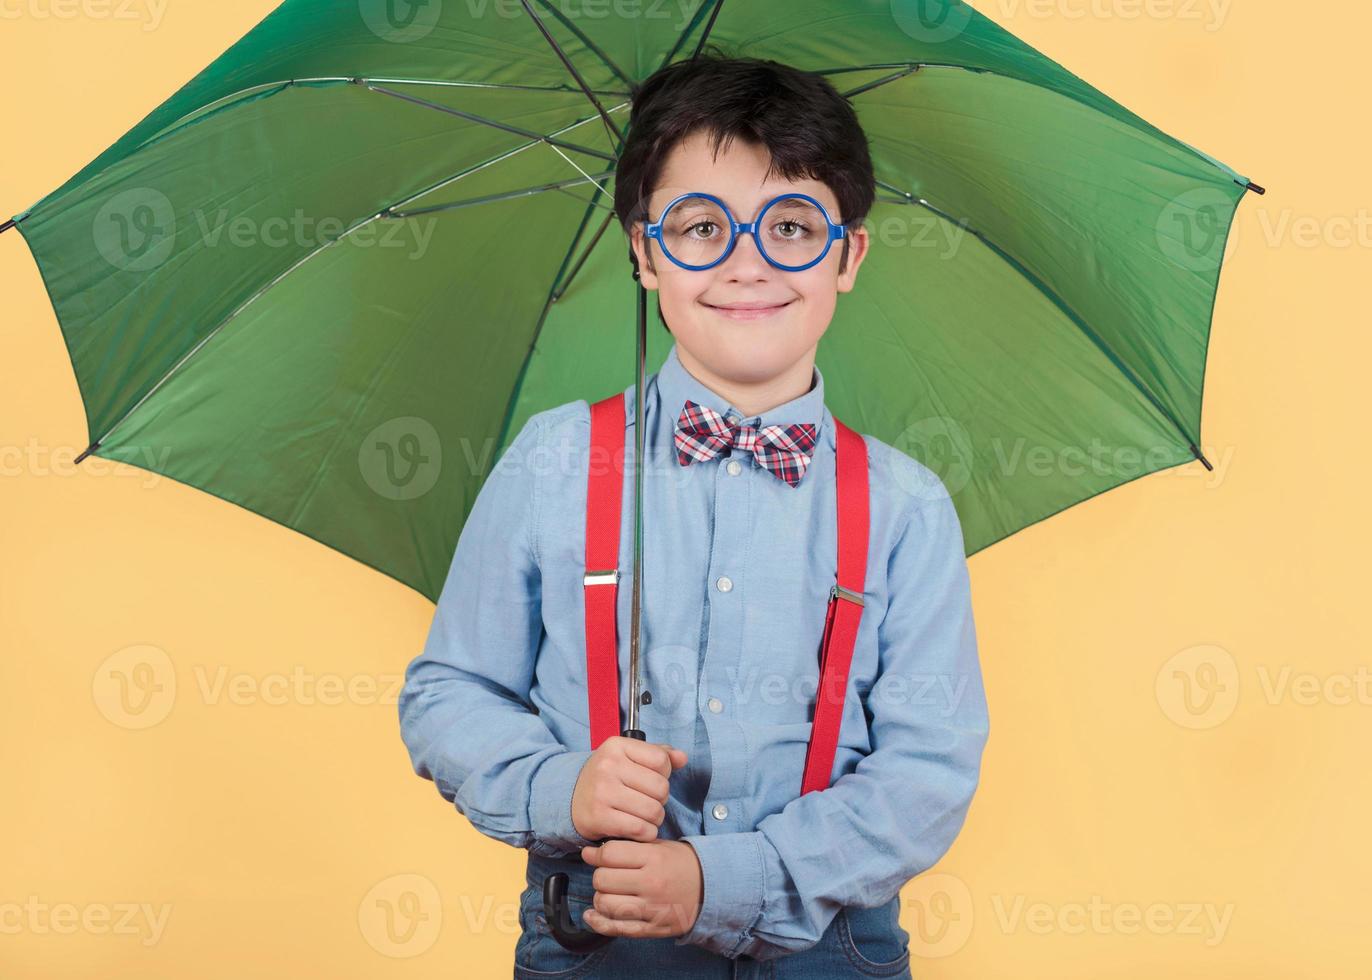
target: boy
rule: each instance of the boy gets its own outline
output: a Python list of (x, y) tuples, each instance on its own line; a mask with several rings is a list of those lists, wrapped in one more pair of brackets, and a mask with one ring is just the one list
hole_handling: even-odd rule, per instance
[[(836, 434), (815, 355), (841, 292), (850, 292), (869, 245), (864, 220), (875, 196), (866, 138), (849, 103), (822, 78), (774, 62), (706, 55), (659, 70), (635, 94), (629, 133), (616, 173), (615, 201), (643, 286), (658, 293), (659, 313), (675, 342), (661, 369), (646, 380), (640, 726), (648, 741), (614, 736), (589, 749), (585, 590), (590, 411), (582, 399), (531, 416), (481, 490), (460, 538), (424, 652), (409, 667), (399, 710), (413, 766), (485, 834), (529, 850), (515, 977), (910, 976), (908, 934), (899, 924), (899, 888), (946, 853), (966, 817), (988, 731), (960, 524), (945, 488), (921, 463), (867, 435), (869, 535), (860, 624), (853, 649), (832, 781), (823, 791), (800, 793), (819, 675), (817, 660), (837, 559)], [(542, 881), (558, 870), (567, 874), (573, 922), (615, 939), (589, 953), (567, 951), (550, 934), (542, 911)], [(625, 389), (625, 490), (618, 569), (632, 569), (633, 387)], [(668, 203), (699, 192), (718, 198), (741, 223), (781, 196), (755, 234), (739, 234), (727, 254), (728, 217), (712, 216), (710, 199), (693, 198), (661, 219)], [(617, 596), (622, 716), (626, 708), (630, 586), (627, 577)], [(805, 269), (786, 258), (818, 255), (826, 217), (847, 230)], [(799, 197), (805, 194), (824, 208), (817, 227)], [(662, 221), (662, 238), (644, 236), (645, 222)]]

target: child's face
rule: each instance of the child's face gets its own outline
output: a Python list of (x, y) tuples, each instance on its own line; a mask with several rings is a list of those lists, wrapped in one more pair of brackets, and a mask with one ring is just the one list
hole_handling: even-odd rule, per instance
[[(641, 222), (630, 230), (644, 288), (658, 291), (663, 315), (676, 342), (717, 376), (745, 384), (769, 381), (809, 356), (812, 362), (816, 345), (832, 320), (838, 292), (850, 292), (869, 243), (866, 228), (849, 228), (849, 254), (844, 272), (839, 272), (843, 243), (836, 239), (822, 261), (801, 272), (775, 269), (761, 256), (752, 234), (740, 234), (729, 257), (712, 268), (698, 271), (683, 269), (663, 255), (657, 242), (645, 239)], [(826, 183), (811, 179), (790, 182), (776, 176), (762, 183), (770, 159), (764, 146), (735, 139), (714, 159), (710, 139), (701, 131), (678, 143), (668, 158), (648, 203), (649, 220), (658, 220), (665, 205), (684, 192), (708, 192), (722, 199), (738, 222), (751, 222), (765, 203), (782, 193), (805, 193), (819, 200), (834, 222), (844, 222), (836, 197)], [(719, 309), (745, 303), (775, 304), (774, 308), (744, 312)]]

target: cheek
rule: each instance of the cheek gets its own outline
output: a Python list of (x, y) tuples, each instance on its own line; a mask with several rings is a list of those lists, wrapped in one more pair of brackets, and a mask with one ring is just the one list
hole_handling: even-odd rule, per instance
[(662, 306), (664, 315), (671, 324), (704, 312), (699, 306), (697, 300), (704, 294), (705, 286), (686, 276), (669, 274), (659, 274), (658, 291), (658, 299)]
[(801, 300), (795, 313), (799, 320), (799, 326), (807, 336), (813, 335), (816, 340), (830, 322), (836, 309), (837, 293), (837, 278), (833, 270), (822, 264), (814, 269), (796, 275), (792, 288)]

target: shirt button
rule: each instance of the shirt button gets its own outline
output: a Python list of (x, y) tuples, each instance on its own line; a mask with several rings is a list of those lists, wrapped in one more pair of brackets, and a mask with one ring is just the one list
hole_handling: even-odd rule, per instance
[(728, 814), (728, 807), (721, 803), (716, 803), (712, 809), (712, 813), (715, 818), (719, 820), (724, 820)]
[(717, 581), (717, 587), (719, 591), (728, 593), (732, 589), (733, 585), (731, 579), (726, 576), (721, 576)]
[(716, 713), (720, 713), (723, 709), (723, 703), (716, 697), (711, 697), (708, 701), (708, 706), (711, 712)]
[(737, 424), (741, 421), (741, 417), (733, 413), (729, 413), (726, 417), (727, 422), (732, 425)]
[(736, 476), (740, 473), (742, 468), (740, 463), (736, 460), (732, 460), (727, 463), (727, 471), (729, 475)]

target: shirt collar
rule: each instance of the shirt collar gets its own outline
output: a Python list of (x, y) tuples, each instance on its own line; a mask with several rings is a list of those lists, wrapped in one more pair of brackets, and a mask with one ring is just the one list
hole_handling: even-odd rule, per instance
[(656, 377), (656, 389), (661, 412), (661, 427), (662, 445), (671, 446), (677, 420), (687, 399), (713, 409), (726, 416), (731, 413), (739, 417), (743, 424), (754, 424), (760, 429), (773, 424), (787, 425), (808, 422), (815, 425), (817, 436), (816, 450), (829, 444), (825, 415), (823, 375), (817, 365), (813, 366), (811, 387), (807, 392), (757, 415), (747, 416), (723, 396), (705, 385), (689, 372), (679, 358), (677, 346), (674, 342)]

